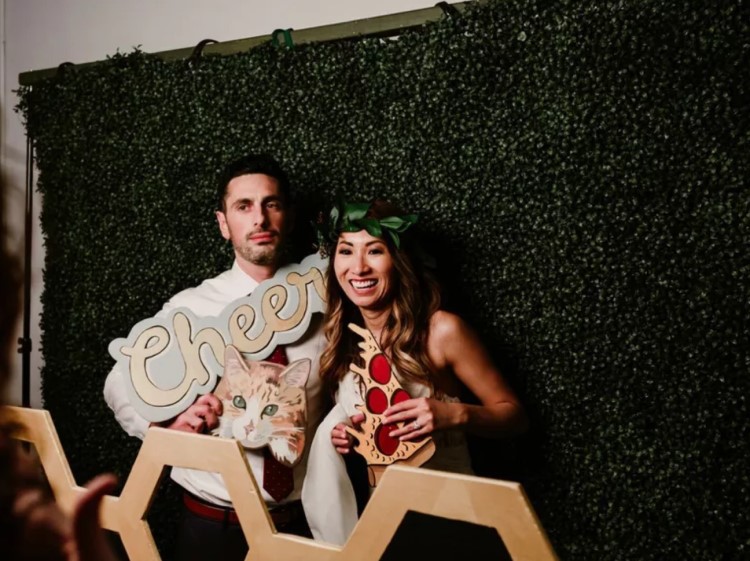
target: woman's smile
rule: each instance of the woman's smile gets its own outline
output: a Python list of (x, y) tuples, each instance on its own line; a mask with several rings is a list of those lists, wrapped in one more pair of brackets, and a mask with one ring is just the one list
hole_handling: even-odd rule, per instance
[(363, 291), (374, 287), (378, 283), (377, 279), (370, 279), (366, 280), (351, 280), (350, 283), (356, 290)]

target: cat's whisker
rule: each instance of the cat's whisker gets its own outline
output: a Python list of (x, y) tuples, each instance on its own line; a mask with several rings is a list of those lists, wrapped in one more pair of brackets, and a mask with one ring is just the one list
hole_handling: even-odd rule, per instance
[(270, 436), (284, 435), (292, 433), (303, 433), (305, 429), (297, 427), (282, 427), (280, 428), (276, 428), (270, 432)]

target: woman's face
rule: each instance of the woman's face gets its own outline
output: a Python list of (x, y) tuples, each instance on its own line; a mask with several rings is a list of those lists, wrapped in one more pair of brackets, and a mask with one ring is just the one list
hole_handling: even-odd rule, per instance
[(333, 265), (336, 278), (340, 286), (349, 300), (361, 309), (380, 309), (389, 303), (394, 265), (390, 251), (384, 240), (371, 236), (365, 229), (358, 232), (343, 232), (339, 237), (334, 256)]

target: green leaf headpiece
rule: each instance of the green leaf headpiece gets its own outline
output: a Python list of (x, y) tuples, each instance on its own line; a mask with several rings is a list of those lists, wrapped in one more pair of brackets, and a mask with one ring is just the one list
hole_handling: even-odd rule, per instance
[(331, 249), (337, 242), (339, 235), (343, 232), (357, 232), (361, 230), (367, 231), (371, 236), (381, 238), (390, 237), (396, 248), (400, 248), (400, 235), (417, 222), (419, 216), (415, 214), (383, 217), (379, 219), (366, 217), (372, 203), (350, 203), (343, 202), (333, 207), (330, 213), (327, 224), (321, 218), (315, 226), (317, 231), (318, 247), (322, 254), (326, 255), (331, 253)]

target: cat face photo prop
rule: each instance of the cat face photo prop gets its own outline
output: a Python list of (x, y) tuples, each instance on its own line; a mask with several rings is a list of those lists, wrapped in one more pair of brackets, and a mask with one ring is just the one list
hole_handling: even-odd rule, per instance
[(305, 443), (306, 415), (306, 401), (305, 386), (311, 370), (311, 359), (301, 359), (287, 365), (264, 361), (247, 361), (235, 347), (229, 345), (226, 349), (224, 360), (224, 371), (214, 393), (222, 402), (223, 412), (219, 419), (219, 426), (211, 433), (217, 436), (237, 439), (245, 448), (258, 449), (267, 445), (277, 461), (291, 468), (301, 459)]
[(141, 321), (132, 328), (127, 338), (116, 339), (109, 344), (109, 351), (123, 375), (129, 400), (136, 412), (150, 422), (161, 422), (177, 416), (195, 402), (197, 397), (212, 392), (224, 368), (225, 350), (231, 344), (249, 360), (260, 361), (268, 357), (278, 345), (294, 343), (305, 335), (314, 313), (323, 312), (325, 307), (323, 277), (328, 262), (316, 253), (307, 257), (300, 263), (283, 267), (271, 278), (260, 284), (250, 296), (240, 298), (229, 304), (219, 316), (198, 317), (185, 307), (172, 310), (164, 317), (155, 317)]
[(354, 450), (364, 457), (368, 465), (368, 475), (370, 486), (375, 487), (388, 466), (398, 462), (404, 465), (419, 466), (431, 458), (435, 451), (435, 444), (430, 436), (418, 441), (402, 441), (391, 436), (391, 432), (403, 426), (403, 422), (388, 424), (383, 423), (383, 413), (388, 407), (411, 398), (394, 375), (386, 355), (382, 352), (370, 331), (350, 323), (349, 328), (363, 339), (358, 345), (361, 349), (360, 356), (364, 363), (363, 367), (358, 366), (354, 360), (350, 365), (350, 370), (359, 376), (364, 390), (363, 396), (364, 404), (355, 406), (366, 416), (358, 428), (346, 427), (347, 432), (355, 438)]

